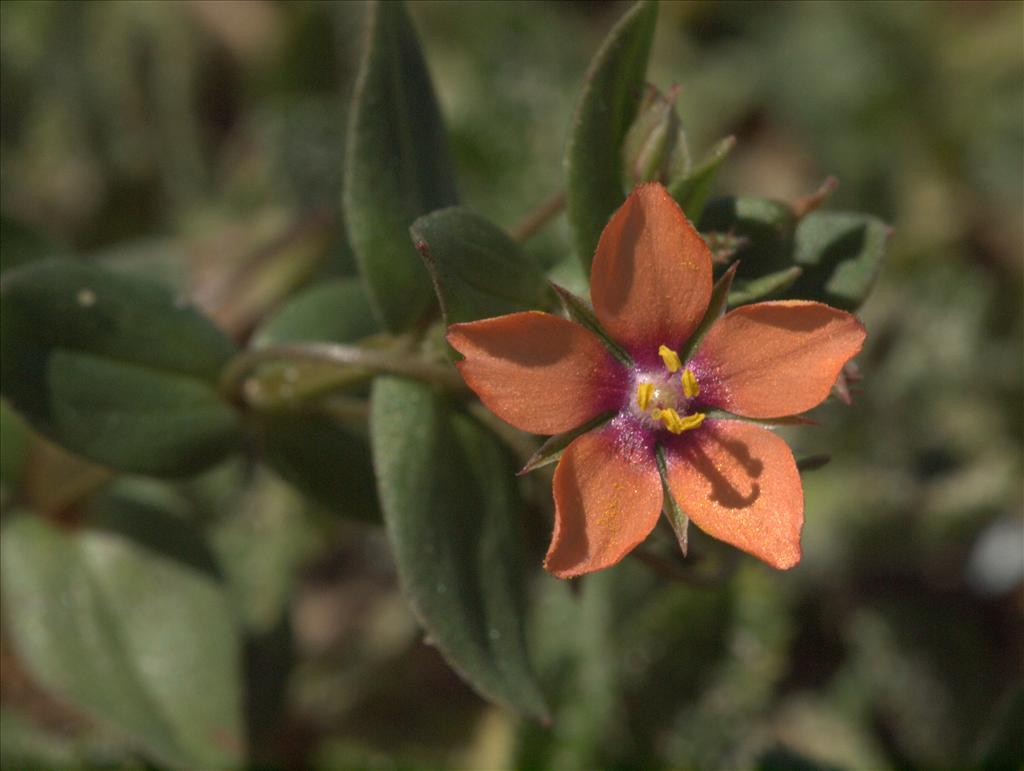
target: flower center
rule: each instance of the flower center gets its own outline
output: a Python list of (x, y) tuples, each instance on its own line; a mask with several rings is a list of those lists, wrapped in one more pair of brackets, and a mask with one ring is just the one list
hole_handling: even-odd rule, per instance
[[(699, 427), (705, 418), (705, 413), (697, 412), (687, 414), (687, 406), (700, 392), (700, 386), (695, 374), (688, 368), (683, 369), (679, 355), (673, 350), (662, 344), (658, 351), (667, 372), (656, 371), (641, 374), (637, 380), (636, 407), (643, 418), (654, 425), (660, 425), (672, 433), (678, 434)], [(675, 375), (682, 369), (681, 375)]]

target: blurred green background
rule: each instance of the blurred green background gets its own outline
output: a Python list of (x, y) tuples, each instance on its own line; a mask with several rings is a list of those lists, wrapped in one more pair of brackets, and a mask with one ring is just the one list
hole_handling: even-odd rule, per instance
[[(841, 184), (827, 206), (875, 213), (894, 226), (888, 265), (861, 314), (870, 334), (852, 407), (832, 402), (817, 413), (823, 427), (787, 431), (797, 455), (831, 453), (833, 462), (805, 477), (804, 562), (792, 573), (776, 574), (744, 557), (731, 581), (708, 587), (672, 585), (634, 561), (584, 581), (578, 593), (546, 575), (536, 580), (536, 662), (555, 707), (552, 727), (528, 725), (477, 698), (423, 641), (399, 593), (381, 531), (313, 508), (271, 472), (234, 464), (183, 484), (124, 478), (104, 489), (95, 469), (27, 435), (10, 413), (4, 415), (4, 454), (18, 441), (34, 444), (5, 497), (51, 517), (116, 500), (194, 518), (215, 553), (246, 625), (247, 727), (253, 764), (292, 767), (621, 767), (782, 768), (1019, 767), (1024, 759), (1024, 418), (1022, 290), (1024, 222), (1024, 4), (1016, 2), (766, 3), (662, 3), (650, 75), (659, 87), (681, 84), (680, 113), (695, 155), (729, 132), (739, 139), (717, 182), (718, 191), (795, 200), (833, 173)], [(297, 289), (323, 278), (355, 272), (339, 213), (347, 107), (359, 54), (362, 5), (306, 2), (5, 2), (0, 7), (0, 185), (5, 267), (32, 228), (60, 250), (167, 282), (240, 340)], [(591, 2), (428, 2), (411, 6), (445, 114), (465, 204), (507, 228), (561, 188), (563, 140), (587, 63), (625, 4)], [(5, 767), (94, 763), (131, 767), (141, 762), (113, 732), (37, 684), (7, 643), (2, 651), (2, 759)], [(529, 245), (551, 266), (569, 253), (568, 228), (562, 218)]]

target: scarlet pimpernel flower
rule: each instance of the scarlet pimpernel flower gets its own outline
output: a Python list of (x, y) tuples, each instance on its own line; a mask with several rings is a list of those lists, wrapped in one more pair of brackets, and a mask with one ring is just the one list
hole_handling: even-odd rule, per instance
[(458, 364), (463, 379), (493, 413), (519, 429), (536, 434), (558, 434), (576, 429), (607, 413), (611, 419), (575, 438), (564, 451), (554, 474), (555, 525), (544, 567), (563, 579), (613, 566), (651, 533), (664, 505), (659, 456), (672, 497), (698, 528), (780, 569), (798, 564), (804, 505), (801, 481), (790, 447), (761, 423), (805, 412), (825, 400), (844, 365), (862, 348), (865, 329), (851, 314), (811, 301), (774, 301), (742, 306), (707, 324), (705, 317), (712, 298), (712, 259), (706, 244), (662, 185), (648, 184), (637, 187), (603, 230), (593, 261), (591, 283), (593, 314), (612, 344), (581, 324), (543, 312), (524, 312), (450, 326), (448, 340), (465, 358)]

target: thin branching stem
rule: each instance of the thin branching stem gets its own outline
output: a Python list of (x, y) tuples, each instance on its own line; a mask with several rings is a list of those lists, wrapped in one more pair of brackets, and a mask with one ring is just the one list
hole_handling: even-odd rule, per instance
[(566, 195), (564, 191), (560, 191), (542, 203), (535, 209), (526, 215), (510, 232), (511, 237), (516, 241), (521, 243), (527, 240), (540, 231), (566, 207)]
[(400, 354), (365, 349), (357, 346), (329, 343), (294, 343), (274, 346), (243, 352), (230, 362), (223, 372), (221, 383), (223, 391), (233, 397), (240, 396), (245, 380), (260, 366), (268, 363), (311, 362), (337, 365), (341, 367), (367, 371), (377, 374), (390, 374), (436, 384), (453, 391), (464, 393), (468, 390), (458, 373), (452, 367), (419, 358), (407, 353)]

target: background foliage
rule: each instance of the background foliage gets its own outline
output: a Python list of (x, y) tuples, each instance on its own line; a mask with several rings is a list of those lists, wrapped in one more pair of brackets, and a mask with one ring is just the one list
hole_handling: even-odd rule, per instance
[[(804, 563), (787, 575), (714, 550), (701, 584), (676, 582), (634, 559), (569, 587), (538, 570), (549, 525), (532, 506), (522, 521), (527, 596), (508, 590), (509, 501), (547, 497), (543, 471), (514, 491), (511, 460), (490, 432), (420, 384), (378, 378), (371, 415), (359, 411), (370, 386), (356, 372), (345, 398), (321, 402), (315, 415), (289, 409), (294, 387), (335, 388), (338, 374), (310, 362), (266, 372), (253, 399), (269, 406), (244, 434), (217, 396), (217, 370), (237, 345), (267, 346), (308, 339), (374, 344), (381, 332), (358, 280), (353, 247), (437, 207), (464, 206), (418, 220), (413, 233), (444, 254), (447, 221), (486, 235), (490, 221), (507, 230), (564, 186), (562, 156), (586, 67), (626, 7), (615, 3), (417, 3), (410, 10), (445, 121), (457, 187), (431, 174), (406, 198), (382, 182), (375, 202), (350, 193), (373, 150), (345, 140), (366, 22), (362, 5), (343, 3), (63, 3), (9, 1), (0, 6), (0, 254), (5, 272), (40, 255), (76, 255), (94, 291), (52, 310), (34, 292), (45, 266), (18, 271), (19, 303), (3, 301), (4, 391), (45, 434), (128, 475), (68, 455), (2, 404), (3, 614), (0, 750), (4, 765), (420, 767), (790, 767), (1019, 766), (1024, 728), (1022, 274), (1024, 11), (1019, 3), (662, 3), (646, 78), (663, 88), (679, 82), (678, 109), (696, 160), (729, 133), (738, 140), (714, 182), (715, 191), (795, 202), (833, 173), (841, 182), (828, 207), (866, 211), (894, 225), (884, 277), (860, 312), (870, 332), (852, 408), (832, 402), (818, 413), (822, 428), (785, 429), (798, 456), (831, 453), (831, 463), (807, 476)], [(488, 577), (484, 626), (441, 629), (425, 640), (398, 583), (379, 511), (403, 486), (462, 503), (459, 531), (497, 521), (477, 552), (461, 554), (439, 540), (437, 561), (453, 579), (406, 591), (419, 618), (452, 619), (465, 569)], [(572, 212), (528, 242), (531, 259), (571, 289), (581, 289)], [(362, 250), (359, 262), (371, 284), (408, 281), (407, 301), (374, 309), (392, 330), (431, 298), (424, 277), (373, 273)], [(466, 473), (439, 477), (420, 467), (388, 403), (415, 413), (422, 440)], [(431, 647), (455, 644), (485, 662), (466, 678), (491, 699), (551, 720), (541, 723), (481, 700)], [(106, 287), (125, 302), (107, 319), (99, 350), (77, 313), (105, 300)], [(495, 298), (462, 293), (444, 312), (471, 317)], [(341, 199), (381, 214), (348, 232), (341, 218)], [(19, 363), (52, 355), (59, 378), (45, 382)], [(519, 275), (514, 303), (544, 293), (533, 274)], [(121, 384), (128, 401), (88, 388), (96, 373)], [(374, 432), (381, 496), (374, 490), (366, 419)], [(139, 276), (164, 285), (163, 300), (133, 289)], [(529, 609), (527, 629), (507, 626), (519, 602)], [(523, 678), (527, 642), (541, 695)], [(146, 475), (206, 468), (205, 473), (164, 481)], [(400, 38), (393, 67), (417, 65)], [(165, 410), (187, 399), (203, 420)], [(497, 649), (510, 669), (486, 670)], [(736, 211), (708, 206), (709, 221)], [(471, 509), (486, 488), (487, 511)], [(401, 126), (401, 115), (368, 132)], [(508, 240), (496, 261), (520, 249)], [(466, 278), (439, 272), (442, 286)]]

